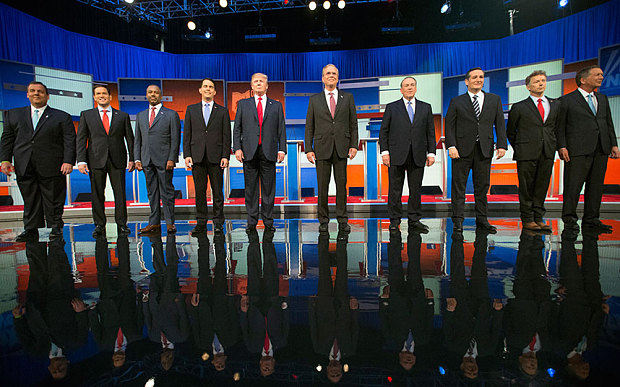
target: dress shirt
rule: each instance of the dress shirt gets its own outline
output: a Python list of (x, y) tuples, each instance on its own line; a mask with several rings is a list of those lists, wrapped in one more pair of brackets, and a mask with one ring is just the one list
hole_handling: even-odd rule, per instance
[(324, 89), (325, 96), (328, 108), (329, 110), (330, 104), (330, 93), (333, 93), (333, 96), (337, 107), (338, 101), (338, 88), (333, 89), (335, 90), (329, 91), (326, 89)]
[(337, 353), (334, 353), (334, 346), (332, 345), (329, 356), (329, 360), (335, 360), (340, 361), (341, 357), (341, 351), (339, 347)]
[(598, 113), (598, 101), (596, 95), (593, 93), (595, 92), (589, 93), (580, 87), (578, 89), (586, 101), (587, 104), (588, 102), (588, 95), (591, 94), (593, 103)]
[[(415, 117), (416, 105), (415, 98), (411, 98), (411, 103), (412, 109), (414, 113), (414, 117)], [(402, 100), (405, 106), (405, 107), (406, 112), (408, 108), (408, 104), (410, 101), (403, 97)], [(386, 151), (381, 152), (381, 156), (388, 155), (389, 155), (389, 150), (384, 150)], [(427, 156), (432, 156), (433, 158), (435, 157), (435, 153), (428, 153)]]
[(536, 97), (532, 95), (530, 95), (530, 97), (533, 101), (536, 107), (538, 107), (538, 99), (542, 99), (542, 105), (544, 109), (544, 121), (545, 123), (547, 119), (550, 111), (550, 104), (548, 100), (544, 95), (541, 97)]
[(472, 103), (473, 105), (473, 96), (475, 95), (477, 96), (477, 100), (480, 108), (481, 114), (482, 112), (484, 100), (484, 93), (481, 89), (478, 93), (475, 93), (475, 94), (469, 91), (467, 92), (469, 96)]
[[(47, 105), (44, 106), (39, 108), (35, 108), (35, 107), (31, 105), (31, 122), (34, 115), (34, 111), (37, 110), (39, 111), (39, 121), (40, 121), (43, 115), (44, 110), (47, 108)], [(35, 129), (37, 128), (32, 128)]]
[(110, 126), (111, 128), (112, 118), (112, 107), (110, 106), (104, 108), (99, 105), (98, 106), (99, 114), (102, 121), (103, 123), (103, 110), (107, 110), (107, 114)]
[[(261, 101), (262, 106), (263, 120), (266, 107), (267, 99), (267, 97), (265, 93), (264, 95), (260, 96), (262, 98)], [(256, 93), (254, 96), (255, 101), (255, 105), (258, 109), (258, 100), (259, 96)]]

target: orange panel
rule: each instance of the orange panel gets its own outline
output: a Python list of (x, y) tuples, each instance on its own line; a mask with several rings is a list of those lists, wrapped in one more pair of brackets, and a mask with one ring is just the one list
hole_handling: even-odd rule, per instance
[(8, 187), (0, 187), (0, 195), (5, 196), (9, 195), (9, 191)]
[(347, 183), (346, 187), (348, 192), (349, 187), (364, 187), (364, 174), (363, 165), (347, 165)]
[(609, 159), (608, 161), (606, 174), (604, 184), (620, 184), (620, 159)]
[[(248, 82), (227, 82), (227, 101), (232, 122), (235, 120), (238, 100), (249, 98), (252, 94), (249, 79)], [(284, 82), (269, 82), (268, 87), (267, 96), (272, 99), (279, 101), (283, 106), (284, 114), (286, 108), (284, 94)]]
[[(564, 64), (564, 73), (576, 72), (583, 68), (594, 65), (598, 65), (598, 59), (589, 60), (580, 62), (576, 62), (569, 64)], [(565, 79), (563, 82), (563, 93), (564, 95), (576, 90), (577, 86), (574, 78), (570, 79)]]
[[(201, 98), (199, 91), (198, 91), (201, 85), (201, 80), (164, 80), (162, 84), (162, 88), (164, 96), (172, 96), (172, 102), (166, 102), (165, 106), (173, 110), (177, 111), (181, 119), (184, 120), (185, 111), (188, 105), (194, 104), (200, 102)], [(224, 105), (225, 98), (223, 90), (224, 90), (224, 85), (223, 81), (215, 81), (215, 84), (217, 92), (214, 99), (217, 104)]]

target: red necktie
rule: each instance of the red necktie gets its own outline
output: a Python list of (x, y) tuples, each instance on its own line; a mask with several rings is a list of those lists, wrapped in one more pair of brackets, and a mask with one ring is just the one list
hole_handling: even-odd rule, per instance
[(538, 100), (537, 107), (543, 121), (544, 123), (544, 114), (545, 116), (544, 108), (542, 103), (542, 99), (539, 98)]
[[(536, 341), (536, 336), (534, 335), (529, 345), (530, 351), (532, 351), (533, 352), (535, 347)], [(539, 107), (540, 105), (540, 99), (539, 101)]]
[(334, 98), (334, 94), (333, 93), (329, 93), (330, 97), (330, 111), (331, 113), (333, 119), (335, 114), (336, 103)]
[(121, 328), (118, 329), (117, 338), (117, 346), (118, 350), (120, 350), (122, 349), (122, 345), (124, 340), (123, 341), (123, 336)]
[[(264, 349), (265, 354), (268, 356), (269, 356), (269, 339), (267, 330), (267, 326), (266, 324), (265, 330)], [(265, 322), (267, 325), (267, 320), (265, 317)]]
[(167, 338), (163, 332), (160, 333), (163, 346), (166, 348), (168, 347), (168, 342)]
[(103, 110), (103, 115), (102, 120), (104, 128), (106, 132), (106, 134), (109, 134), (109, 127), (110, 129), (109, 119), (107, 115), (107, 109), (105, 110)]
[(149, 120), (149, 128), (151, 127), (155, 118), (155, 113), (156, 107), (152, 107), (152, 108)]
[(337, 358), (339, 351), (338, 342), (336, 337), (334, 340), (333, 346), (333, 350), (334, 358)]
[(263, 113), (262, 102), (262, 97), (259, 97), (258, 100), (257, 108), (257, 112), (259, 123), (259, 145), (261, 144), (262, 140), (262, 133)]

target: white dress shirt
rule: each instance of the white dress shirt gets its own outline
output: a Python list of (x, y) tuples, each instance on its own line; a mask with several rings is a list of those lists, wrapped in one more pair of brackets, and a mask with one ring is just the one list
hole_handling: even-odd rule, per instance
[(107, 110), (106, 115), (107, 113), (109, 123), (111, 128), (112, 118), (112, 110), (111, 106), (104, 108), (98, 105), (99, 114), (102, 121), (103, 123), (103, 110)]
[(592, 95), (592, 100), (596, 110), (598, 113), (598, 102), (595, 94), (593, 93), (595, 92), (589, 93), (580, 87), (578, 89), (586, 101), (587, 104), (588, 102), (588, 95)]
[(333, 97), (336, 103), (336, 107), (338, 103), (338, 88), (333, 89), (335, 90), (329, 91), (326, 89), (324, 89), (324, 92), (328, 108), (329, 110), (330, 104), (330, 93), (333, 93)]
[(467, 92), (469, 96), (472, 103), (473, 105), (473, 100), (474, 100), (473, 96), (475, 95), (477, 96), (477, 100), (480, 108), (480, 112), (482, 112), (484, 100), (484, 91), (483, 93), (481, 89), (478, 93), (475, 93), (475, 94), (469, 91)]

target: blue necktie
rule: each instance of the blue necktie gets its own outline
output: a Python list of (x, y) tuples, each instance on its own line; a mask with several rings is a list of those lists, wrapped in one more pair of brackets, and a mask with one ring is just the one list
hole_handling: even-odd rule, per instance
[(595, 105), (594, 104), (592, 97), (592, 94), (588, 94), (587, 96), (588, 104), (590, 108), (594, 115), (596, 115), (597, 114)]
[(412, 347), (413, 342), (414, 342), (411, 330), (409, 330), (408, 337), (406, 343), (406, 350), (409, 352), (413, 352)]
[(39, 122), (39, 110), (35, 108), (33, 118), (32, 116), (33, 129), (36, 130), (38, 122)]
[(204, 109), (203, 114), (205, 125), (206, 127), (208, 124), (208, 123), (210, 116), (211, 113), (208, 102), (207, 104), (206, 102)]
[(409, 117), (411, 123), (413, 123), (414, 117), (414, 112), (413, 110), (411, 101), (409, 101), (407, 106), (407, 110)]

